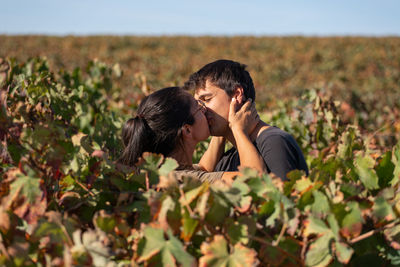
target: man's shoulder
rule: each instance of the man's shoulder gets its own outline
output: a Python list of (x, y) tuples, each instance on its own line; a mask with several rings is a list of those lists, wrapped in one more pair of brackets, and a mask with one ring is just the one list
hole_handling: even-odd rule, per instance
[(270, 126), (267, 128), (263, 129), (259, 132), (257, 137), (256, 139), (256, 143), (263, 142), (267, 140), (269, 140), (269, 141), (282, 139), (288, 141), (292, 141), (294, 140), (292, 135), (285, 131), (275, 126)]
[(263, 131), (260, 132), (256, 140), (256, 145), (266, 164), (268, 169), (283, 179), (285, 179), (288, 172), (294, 169), (304, 170), (308, 176), (308, 168), (301, 150), (294, 137), (287, 132), (276, 127), (269, 127)]
[(265, 159), (266, 154), (276, 155), (273, 157), (275, 157), (279, 154), (281, 155), (294, 153), (295, 154), (302, 154), (301, 150), (293, 136), (287, 132), (275, 126), (271, 126), (264, 130), (265, 131), (260, 132), (255, 142), (256, 147)]

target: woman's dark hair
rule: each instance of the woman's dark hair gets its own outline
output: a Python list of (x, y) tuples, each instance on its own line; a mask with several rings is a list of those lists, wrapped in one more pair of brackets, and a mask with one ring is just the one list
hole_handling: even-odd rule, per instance
[(191, 75), (188, 80), (184, 85), (184, 89), (187, 90), (195, 91), (199, 89), (204, 88), (207, 80), (218, 87), (224, 90), (231, 97), (235, 91), (238, 87), (242, 87), (246, 98), (255, 99), (255, 90), (253, 82), (251, 77), (249, 73), (246, 69), (246, 65), (234, 61), (221, 59), (210, 63), (204, 66), (199, 70)]
[(181, 88), (177, 87), (167, 87), (159, 90), (145, 97), (140, 104), (137, 112), (137, 116), (128, 120), (124, 125), (122, 131), (122, 136), (124, 147), (123, 152), (119, 160), (120, 163), (130, 166), (134, 166), (138, 161), (139, 157), (145, 152), (161, 153), (165, 156), (169, 155), (177, 145), (180, 139), (181, 133), (181, 127), (186, 124), (193, 125), (194, 118), (191, 112), (192, 96)]

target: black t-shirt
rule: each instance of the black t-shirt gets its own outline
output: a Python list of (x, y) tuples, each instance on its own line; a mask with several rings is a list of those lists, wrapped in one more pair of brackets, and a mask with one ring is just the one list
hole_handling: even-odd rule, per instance
[[(287, 180), (286, 174), (295, 169), (304, 170), (308, 176), (308, 168), (301, 150), (293, 137), (288, 133), (276, 127), (272, 126), (261, 132), (254, 143), (261, 156), (262, 156), (267, 167), (268, 173), (272, 172), (282, 179)], [(222, 157), (216, 166), (215, 171), (237, 171), (240, 164), (239, 155), (237, 149), (234, 147), (224, 153)]]

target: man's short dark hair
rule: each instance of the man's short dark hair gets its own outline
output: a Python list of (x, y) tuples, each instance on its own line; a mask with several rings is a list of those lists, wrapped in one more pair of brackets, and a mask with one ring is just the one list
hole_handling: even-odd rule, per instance
[(229, 60), (225, 60), (221, 59), (210, 63), (201, 68), (200, 70), (194, 73), (190, 76), (188, 81), (184, 84), (184, 89), (189, 90), (196, 90), (202, 88), (204, 88), (207, 80), (216, 86), (226, 91), (229, 96), (232, 96), (234, 92), (238, 87), (242, 87), (245, 95), (246, 99), (250, 98), (255, 100), (255, 90), (253, 82), (251, 77), (249, 73), (246, 69), (246, 65), (233, 61)]

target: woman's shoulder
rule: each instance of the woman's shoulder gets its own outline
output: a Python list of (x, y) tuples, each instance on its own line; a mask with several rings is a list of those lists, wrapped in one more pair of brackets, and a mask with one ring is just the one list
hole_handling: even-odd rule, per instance
[(203, 182), (208, 181), (206, 182), (212, 183), (221, 179), (224, 172), (209, 172), (205, 171), (197, 164), (193, 164), (192, 166), (188, 166), (182, 169), (178, 169), (174, 171), (174, 173), (177, 177), (180, 180), (184, 178), (185, 177), (189, 177), (193, 178), (198, 179)]

